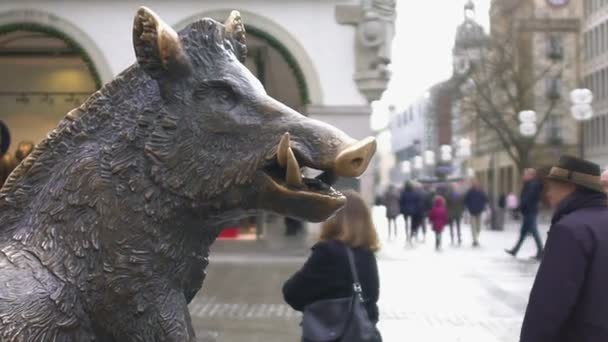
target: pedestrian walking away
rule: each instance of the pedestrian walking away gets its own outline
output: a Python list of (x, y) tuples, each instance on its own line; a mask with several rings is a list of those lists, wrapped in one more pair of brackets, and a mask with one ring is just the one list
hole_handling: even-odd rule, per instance
[(388, 223), (388, 239), (391, 240), (394, 234), (395, 239), (397, 236), (397, 228), (396, 219), (400, 212), (400, 194), (396, 186), (390, 185), (387, 190), (383, 197), (383, 203), (386, 208), (386, 216)]
[(411, 240), (417, 229), (420, 220), (419, 216), (422, 210), (422, 199), (420, 193), (415, 190), (413, 184), (410, 182), (406, 182), (400, 196), (400, 209), (404, 219), (405, 223), (406, 242)]
[[(355, 266), (361, 287), (365, 310), (370, 321), (375, 325), (379, 319), (379, 312), (377, 304), (379, 297), (379, 277), (375, 252), (379, 250), (379, 244), (375, 228), (372, 222), (371, 214), (363, 199), (355, 191), (344, 191), (347, 201), (344, 208), (322, 225), (320, 241), (312, 247), (312, 253), (301, 269), (285, 282), (283, 289), (283, 295), (286, 302), (295, 310), (302, 311), (309, 305), (323, 300), (345, 298), (353, 295), (353, 277), (346, 248), (350, 248), (353, 253)], [(323, 324), (330, 325), (336, 322), (319, 322)], [(343, 316), (347, 317), (350, 312), (344, 312)], [(336, 336), (336, 341), (340, 341), (340, 336)]]
[(423, 236), (423, 242), (426, 242), (427, 226), (427, 219), (431, 210), (432, 210), (434, 204), (435, 192), (432, 187), (427, 185), (426, 187), (420, 189), (422, 200), (422, 207), (423, 209), (422, 214), (423, 216), (421, 220), (421, 225)]
[(520, 342), (608, 342), (608, 297), (605, 292), (608, 287), (608, 216), (607, 198), (600, 184), (600, 169), (598, 165), (575, 157), (563, 156), (557, 166), (553, 167), (547, 177), (547, 196), (550, 206), (556, 209), (552, 219), (545, 250), (530, 296), (522, 327)]
[(539, 212), (539, 205), (542, 199), (543, 187), (541, 180), (538, 178), (538, 174), (535, 169), (529, 168), (524, 170), (523, 179), (524, 183), (519, 202), (520, 206), (519, 210), (523, 219), (518, 241), (512, 249), (505, 250), (509, 255), (516, 256), (520, 249), (526, 237), (531, 234), (536, 244), (537, 250), (535, 257), (538, 261), (542, 257), (543, 249), (543, 244), (538, 229), (537, 221)]
[(436, 196), (434, 201), (434, 205), (429, 213), (429, 219), (432, 225), (432, 228), (435, 234), (436, 240), (436, 250), (441, 250), (442, 239), (442, 234), (445, 227), (448, 222), (448, 214), (447, 210), (445, 206), (445, 199), (441, 196)]
[(464, 200), (465, 205), (470, 215), (471, 223), (471, 227), (473, 242), (473, 246), (475, 247), (479, 246), (479, 237), (481, 229), (481, 216), (486, 207), (488, 203), (488, 198), (485, 192), (481, 188), (479, 182), (474, 180), (471, 187), (466, 194)]
[(449, 223), (451, 243), (454, 244), (456, 240), (460, 246), (462, 244), (461, 225), (462, 218), (464, 211), (464, 201), (463, 196), (458, 190), (454, 184), (448, 193), (446, 201), (449, 219)]

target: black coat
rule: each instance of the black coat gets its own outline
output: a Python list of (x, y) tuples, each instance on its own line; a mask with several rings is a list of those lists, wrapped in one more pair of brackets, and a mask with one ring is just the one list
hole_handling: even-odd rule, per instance
[(539, 180), (536, 179), (525, 182), (521, 193), (520, 200), (520, 210), (523, 215), (537, 215), (539, 208), (539, 204), (541, 200), (543, 189), (543, 183)]
[(474, 216), (479, 216), (485, 209), (488, 203), (488, 199), (486, 194), (481, 190), (472, 188), (465, 194), (464, 201), (465, 205), (470, 214)]
[(521, 342), (608, 342), (608, 212), (606, 195), (595, 192), (579, 190), (560, 203), (552, 221), (544, 255), (531, 293), (521, 333)]
[(422, 195), (418, 192), (414, 190), (410, 189), (404, 189), (400, 196), (400, 208), (401, 212), (404, 216), (421, 215), (423, 208), (423, 199)]
[[(312, 254), (302, 268), (289, 279), (283, 286), (283, 293), (285, 301), (296, 310), (302, 311), (305, 306), (319, 300), (349, 297), (353, 294), (353, 281), (344, 243), (334, 240), (317, 243), (312, 249)], [(376, 259), (373, 252), (355, 247), (354, 252), (356, 264), (366, 303), (366, 308), (370, 319), (376, 323), (379, 318), (377, 303), (379, 296), (379, 279)]]

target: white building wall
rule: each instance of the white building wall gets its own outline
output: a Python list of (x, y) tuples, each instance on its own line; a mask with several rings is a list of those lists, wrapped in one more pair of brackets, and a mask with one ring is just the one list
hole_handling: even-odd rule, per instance
[(405, 110), (394, 112), (396, 113), (391, 116), (389, 125), (391, 134), (391, 146), (394, 153), (410, 146), (417, 140), (421, 142), (424, 146), (426, 124), (428, 109), (428, 100), (424, 97), (417, 100)]
[[(335, 18), (335, 4), (349, 3), (345, 1), (291, 0), (277, 1), (243, 0), (183, 1), (149, 0), (137, 2), (131, 1), (56, 0), (52, 1), (7, 0), (0, 2), (0, 14), (10, 11), (29, 10), (48, 13), (69, 22), (84, 32), (98, 47), (103, 53), (113, 75), (118, 74), (135, 61), (132, 45), (132, 28), (133, 18), (138, 8), (143, 5), (152, 9), (167, 23), (174, 26), (195, 14), (227, 9), (236, 9), (254, 13), (265, 18), (283, 28), (289, 36), (293, 37), (308, 55), (318, 79), (320, 97), (312, 104), (337, 105), (366, 105), (366, 100), (359, 92), (353, 79), (355, 68), (355, 55), (354, 51), (355, 27), (348, 25), (339, 25)], [(247, 23), (247, 16), (242, 19)], [(287, 45), (293, 43), (281, 42)], [(306, 80), (311, 85), (311, 80)]]
[[(140, 6), (146, 6), (159, 15), (166, 23), (178, 29), (195, 18), (208, 16), (233, 9), (240, 10), (246, 25), (249, 13), (252, 26), (271, 35), (287, 48), (302, 69), (309, 89), (311, 104), (303, 111), (312, 117), (333, 124), (352, 136), (359, 138), (371, 135), (369, 116), (370, 110), (366, 99), (359, 91), (354, 80), (356, 51), (355, 52), (356, 30), (354, 25), (340, 25), (336, 20), (336, 4), (360, 5), (360, 0), (184, 0), (177, 1), (157, 0), (128, 1), (108, 0), (2, 0), (0, 4), (0, 26), (13, 23), (31, 22), (50, 26), (75, 39), (92, 57), (93, 61), (103, 65), (95, 65), (104, 83), (110, 81), (118, 74), (135, 62), (132, 40), (132, 27), (135, 14)], [(373, 164), (361, 180), (361, 191), (369, 203), (373, 197)]]

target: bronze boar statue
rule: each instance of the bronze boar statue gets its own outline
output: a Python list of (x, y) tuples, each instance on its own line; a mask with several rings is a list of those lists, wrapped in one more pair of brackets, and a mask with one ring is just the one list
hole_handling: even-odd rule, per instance
[[(324, 220), (345, 204), (345, 198), (330, 186), (335, 177), (357, 177), (365, 171), (377, 145), (372, 137), (358, 142), (332, 126), (305, 117), (268, 96), (260, 83), (242, 63), (246, 55), (245, 30), (239, 13), (234, 10), (224, 24), (210, 19), (199, 20), (177, 33), (149, 9), (140, 8), (134, 18), (133, 41), (137, 62), (67, 115), (13, 172), (0, 192), (0, 341), (149, 342), (196, 341), (187, 305), (203, 284), (209, 249), (224, 222), (262, 210), (312, 221)], [(316, 179), (301, 176), (304, 167), (323, 171)]]

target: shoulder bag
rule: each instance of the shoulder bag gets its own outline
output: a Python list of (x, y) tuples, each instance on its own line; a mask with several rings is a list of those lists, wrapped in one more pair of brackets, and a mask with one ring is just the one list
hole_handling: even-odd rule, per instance
[(349, 246), (345, 247), (353, 279), (353, 293), (351, 297), (317, 301), (305, 307), (303, 313), (302, 327), (303, 331), (302, 342), (382, 342), (381, 336), (375, 325), (370, 320), (364, 304), (362, 289), (355, 264), (354, 254)]

